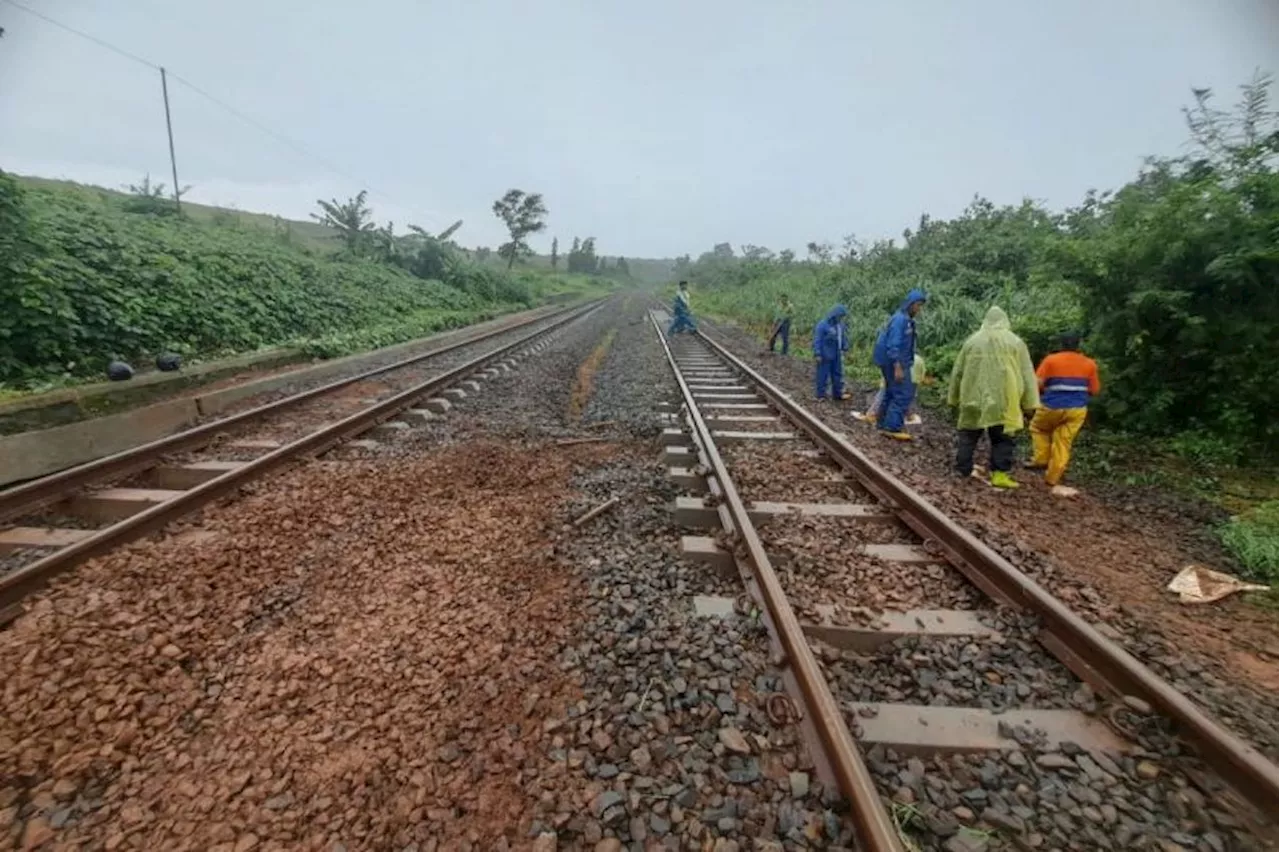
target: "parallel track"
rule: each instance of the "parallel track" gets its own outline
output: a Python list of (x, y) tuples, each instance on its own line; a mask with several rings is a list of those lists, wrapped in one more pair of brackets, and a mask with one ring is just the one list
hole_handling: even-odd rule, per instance
[(719, 376), (713, 383), (744, 386), (732, 392), (740, 405), (747, 400), (766, 404), (906, 526), (943, 554), (948, 562), (993, 601), (1037, 615), (1043, 624), (1041, 642), (1055, 657), (1102, 694), (1116, 698), (1137, 696), (1176, 724), (1178, 733), (1231, 789), (1268, 820), (1273, 817), (1278, 791), (1276, 766), (1205, 713), (1189, 699), (1087, 623), (1056, 598), (831, 429), (721, 345), (700, 331), (669, 342), (656, 314), (651, 317), (681, 391), (683, 427), (692, 442), (723, 529), (737, 545), (735, 559), (770, 616), (772, 628), (787, 657), (822, 752), (849, 803), (857, 833), (868, 850), (902, 850), (894, 825), (882, 805), (872, 778), (777, 575), (705, 416), (706, 395), (693, 391), (687, 372)]
[(340, 443), (357, 436), (492, 365), (505, 363), (509, 368), (522, 356), (542, 348), (545, 337), (601, 307), (599, 301), (506, 325), (355, 376), (349, 377), (117, 454), (5, 490), (0, 493), (0, 519), (8, 520), (61, 504), (86, 488), (154, 468), (174, 453), (208, 445), (225, 433), (371, 378), (419, 364), (436, 356), (535, 324), (542, 326), (494, 349), (403, 390), (173, 496), (0, 576), (0, 625), (21, 613), (21, 600), (56, 576), (80, 563), (154, 531), (205, 504), (292, 461), (320, 454)]

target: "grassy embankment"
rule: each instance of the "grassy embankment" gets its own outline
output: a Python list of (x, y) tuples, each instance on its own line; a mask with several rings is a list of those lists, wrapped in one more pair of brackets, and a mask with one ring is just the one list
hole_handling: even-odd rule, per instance
[(316, 357), (332, 357), (392, 344), (524, 309), (550, 300), (603, 294), (618, 285), (602, 278), (517, 270), (512, 273), (471, 263), (462, 252), (445, 245), (439, 277), (419, 278), (388, 258), (354, 257), (337, 250), (337, 242), (320, 225), (186, 204), (182, 216), (121, 193), (53, 181), (17, 180), (0, 172), (0, 297), (0, 398), (101, 379), (106, 362), (117, 357), (144, 368), (160, 351), (180, 352), (190, 363), (276, 347), (296, 347)]

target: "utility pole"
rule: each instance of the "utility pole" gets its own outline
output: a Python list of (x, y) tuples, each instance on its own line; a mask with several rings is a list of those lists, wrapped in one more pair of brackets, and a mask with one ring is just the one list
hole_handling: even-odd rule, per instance
[(173, 182), (173, 195), (177, 212), (181, 214), (180, 199), (180, 194), (171, 119), (169, 100), (167, 88), (167, 78), (165, 68), (160, 67), (164, 104)]

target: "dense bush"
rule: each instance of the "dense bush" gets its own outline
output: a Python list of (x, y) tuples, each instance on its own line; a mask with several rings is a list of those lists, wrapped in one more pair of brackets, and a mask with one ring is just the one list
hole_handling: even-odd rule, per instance
[(128, 211), (129, 201), (112, 195), (44, 188), (25, 189), (0, 171), (0, 382), (19, 384), (43, 381), (62, 375), (98, 375), (113, 356), (141, 363), (163, 350), (198, 357), (302, 341), (318, 351), (336, 351), (364, 340), (372, 345), (435, 323), (458, 323), (531, 302), (532, 289), (526, 279), (464, 262), (437, 268), (450, 282), (420, 279), (390, 263), (312, 251), (263, 228), (231, 228), (214, 222)]
[(908, 232), (904, 247), (883, 242), (866, 249), (857, 248), (839, 262), (786, 262), (770, 259), (737, 259), (709, 253), (682, 270), (699, 287), (695, 304), (765, 330), (782, 292), (789, 295), (795, 307), (795, 335), (800, 346), (807, 345), (806, 336), (815, 322), (838, 302), (850, 309), (849, 326), (852, 349), (845, 368), (870, 377), (870, 349), (882, 325), (911, 287), (922, 286), (931, 298), (918, 325), (920, 345), (928, 358), (930, 373), (945, 375), (963, 338), (978, 328), (988, 306), (995, 301), (1008, 311), (1034, 351), (1047, 349), (1056, 333), (1080, 323), (1079, 305), (1074, 286), (1059, 279), (1045, 280), (1035, 265), (1040, 254), (1035, 244), (1023, 238), (1001, 248), (991, 269), (974, 246), (989, 242), (999, 245), (1009, 232), (1037, 228), (1046, 214), (1027, 204), (1020, 208), (998, 208), (978, 199), (955, 221), (922, 220), (919, 231)]
[(1155, 162), (1138, 179), (1089, 212), (1089, 220), (1075, 225), (1079, 234), (1069, 241), (1066, 269), (1082, 286), (1082, 302), (1094, 344), (1109, 366), (1110, 391), (1101, 402), (1102, 413), (1134, 430), (1156, 434), (1195, 430), (1275, 448), (1277, 399), (1277, 279), (1278, 197), (1275, 166), (1275, 134), (1254, 143), (1252, 156)]

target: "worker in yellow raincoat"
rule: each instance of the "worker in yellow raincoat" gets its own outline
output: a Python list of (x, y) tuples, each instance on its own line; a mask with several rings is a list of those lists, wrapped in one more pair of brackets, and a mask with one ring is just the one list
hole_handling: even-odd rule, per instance
[(1009, 318), (1001, 308), (992, 306), (987, 313), (980, 329), (964, 342), (955, 362), (948, 392), (948, 404), (958, 409), (958, 444), (955, 470), (961, 477), (969, 477), (973, 471), (975, 449), (984, 432), (990, 443), (990, 484), (994, 487), (1007, 489), (1019, 487), (1011, 474), (1013, 459), (1013, 435), (1023, 428), (1025, 414), (1034, 411), (1039, 405), (1037, 377), (1026, 345), (1010, 328)]

